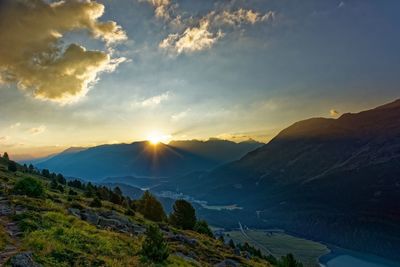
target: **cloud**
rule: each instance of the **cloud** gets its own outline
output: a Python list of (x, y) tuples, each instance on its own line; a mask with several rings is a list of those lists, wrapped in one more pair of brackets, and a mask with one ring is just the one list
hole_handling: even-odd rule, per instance
[(171, 12), (171, 0), (141, 0), (141, 2), (147, 2), (152, 5), (155, 9), (154, 11), (155, 15), (157, 18), (161, 18), (167, 20), (171, 19), (170, 10)]
[(171, 120), (175, 122), (179, 121), (185, 118), (186, 116), (187, 118), (188, 112), (191, 110), (189, 109), (185, 111), (184, 111), (174, 114), (171, 116)]
[(198, 18), (191, 16), (183, 18), (184, 12), (179, 13), (177, 4), (173, 5), (170, 0), (142, 0), (152, 4), (155, 8), (155, 17), (164, 19), (175, 32), (168, 34), (159, 44), (159, 48), (178, 54), (195, 52), (211, 48), (218, 40), (225, 36), (226, 28), (235, 28), (240, 27), (244, 24), (248, 24), (253, 25), (261, 22), (272, 21), (275, 17), (275, 12), (269, 11), (264, 14), (257, 12), (253, 10), (240, 8), (234, 11), (226, 9), (217, 10), (213, 10), (204, 16)]
[(330, 112), (330, 116), (335, 117), (340, 115), (340, 112), (334, 109), (331, 109)]
[(132, 106), (150, 107), (154, 107), (157, 106), (168, 99), (169, 99), (170, 95), (169, 91), (166, 92), (149, 98), (148, 98), (140, 102), (135, 102)]
[(209, 21), (203, 19), (200, 23), (198, 27), (188, 28), (181, 34), (171, 34), (160, 43), (159, 46), (160, 48), (167, 49), (175, 51), (179, 54), (183, 52), (190, 52), (199, 51), (204, 49), (209, 48), (219, 39), (223, 37), (223, 32), (219, 31), (215, 33), (210, 32)]
[(10, 139), (9, 136), (0, 136), (0, 144), (4, 144)]
[(44, 125), (40, 125), (42, 126), (36, 127), (31, 128), (27, 131), (33, 135), (37, 135), (42, 133), (46, 131), (46, 127)]
[(252, 10), (248, 10), (241, 8), (236, 11), (224, 11), (220, 13), (214, 13), (213, 17), (214, 22), (219, 25), (225, 24), (235, 26), (239, 26), (243, 24), (257, 24), (255, 23), (271, 20), (275, 18), (275, 12), (270, 11), (263, 15), (260, 13)]
[(10, 124), (9, 128), (13, 129), (17, 128), (21, 126), (21, 123), (19, 122), (16, 123), (11, 125)]
[(92, 38), (104, 41), (108, 45), (126, 39), (125, 32), (113, 21), (102, 22), (98, 20), (104, 14), (104, 6), (94, 1), (80, 1), (76, 0), (55, 2), (49, 3), (43, 0), (4, 0), (0, 12), (0, 30), (2, 37), (0, 44), (0, 83), (17, 83), (18, 87), (28, 92), (36, 98), (64, 103), (68, 103), (78, 99), (86, 94), (91, 84), (97, 81), (99, 73), (106, 71), (113, 71), (118, 64), (122, 62), (124, 58), (111, 58), (111, 48), (108, 52), (100, 51), (90, 51), (75, 43), (63, 45), (63, 37), (66, 33), (79, 31), (88, 33)]

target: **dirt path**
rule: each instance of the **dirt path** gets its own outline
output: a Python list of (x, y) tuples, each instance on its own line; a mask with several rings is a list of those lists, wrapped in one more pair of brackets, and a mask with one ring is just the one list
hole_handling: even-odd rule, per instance
[(5, 229), (9, 236), (10, 243), (5, 247), (3, 251), (0, 252), (0, 266), (2, 266), (6, 263), (8, 259), (14, 255), (19, 252), (19, 248), (20, 244), (19, 237), (21, 233), (16, 223), (11, 220), (11, 216), (13, 215), (15, 211), (9, 200), (5, 196), (0, 196), (0, 223)]

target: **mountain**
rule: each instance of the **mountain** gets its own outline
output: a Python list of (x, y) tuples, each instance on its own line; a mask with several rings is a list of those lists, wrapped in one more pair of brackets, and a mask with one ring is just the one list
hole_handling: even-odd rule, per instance
[[(290, 231), (297, 232), (309, 237), (349, 248), (366, 251), (390, 257), (399, 257), (396, 251), (400, 250), (400, 100), (356, 114), (347, 113), (337, 119), (315, 118), (298, 122), (283, 130), (267, 144), (249, 153), (239, 160), (219, 167), (210, 172), (197, 173), (175, 179), (171, 188), (176, 187), (185, 194), (213, 203), (226, 204), (236, 204), (243, 207), (247, 212), (254, 211), (252, 221), (246, 216), (247, 222), (260, 226), (280, 226)], [(207, 188), (207, 190), (198, 190), (198, 188)]]
[[(237, 144), (237, 143), (221, 140), (211, 140), (206, 142), (196, 141), (185, 141), (173, 142), (169, 145), (164, 144), (152, 145), (147, 142), (135, 142), (131, 144), (125, 144), (105, 145), (89, 148), (69, 149), (52, 158), (38, 164), (37, 167), (49, 169), (53, 171), (62, 173), (68, 176), (97, 180), (108, 177), (128, 176), (151, 177), (164, 177), (182, 174), (198, 170), (206, 170), (211, 169), (225, 162), (237, 159), (260, 145), (260, 143), (250, 141)], [(220, 152), (221, 149), (225, 149), (227, 153)]]

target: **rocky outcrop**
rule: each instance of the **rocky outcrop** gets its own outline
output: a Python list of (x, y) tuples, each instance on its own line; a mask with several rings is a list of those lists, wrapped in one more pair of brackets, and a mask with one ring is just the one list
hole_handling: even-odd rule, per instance
[(123, 233), (138, 234), (143, 234), (146, 230), (144, 226), (137, 224), (133, 223), (129, 218), (114, 211), (97, 211), (89, 209), (84, 209), (80, 210), (75, 208), (69, 208), (68, 211), (70, 214), (102, 229), (106, 229), (114, 231)]
[(198, 244), (198, 241), (196, 239), (190, 238), (184, 235), (180, 234), (174, 234), (167, 236), (167, 239), (173, 241), (179, 241), (177, 242), (188, 244), (193, 246)]

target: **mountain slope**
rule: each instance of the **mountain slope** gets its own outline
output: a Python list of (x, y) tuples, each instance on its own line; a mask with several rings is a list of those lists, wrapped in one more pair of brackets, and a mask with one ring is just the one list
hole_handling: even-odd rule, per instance
[[(37, 167), (50, 169), (52, 171), (61, 172), (68, 176), (97, 180), (107, 177), (124, 176), (129, 176), (164, 177), (174, 175), (184, 174), (191, 171), (211, 169), (227, 161), (236, 159), (260, 145), (260, 143), (254, 142), (248, 142), (237, 144), (232, 142), (220, 140), (215, 140), (206, 142), (194, 141), (186, 141), (172, 142), (172, 145), (159, 144), (155, 146), (145, 142), (136, 142), (128, 144), (105, 145), (84, 149), (70, 149), (50, 159), (38, 164)], [(220, 153), (221, 148), (226, 149), (226, 153)]]
[(169, 142), (169, 146), (191, 152), (195, 154), (219, 163), (224, 163), (239, 159), (247, 153), (263, 145), (264, 144), (253, 140), (244, 141), (239, 143), (235, 143), (231, 141), (212, 138), (206, 141), (195, 140), (173, 141)]
[[(250, 254), (243, 250), (238, 253), (229, 246), (214, 238), (191, 230), (181, 230), (170, 225), (167, 221), (155, 222), (147, 219), (138, 211), (132, 210), (140, 200), (130, 200), (120, 195), (120, 203), (112, 202), (107, 193), (100, 200), (98, 196), (88, 196), (90, 192), (96, 191), (95, 195), (101, 193), (111, 192), (88, 185), (61, 184), (56, 182), (57, 187), (51, 186), (54, 182), (35, 171), (32, 172), (18, 164), (16, 173), (7, 170), (8, 161), (0, 157), (0, 181), (2, 185), (0, 189), (0, 266), (41, 266), (45, 267), (64, 266), (103, 266), (107, 267), (118, 266), (124, 267), (139, 266), (180, 266), (184, 267), (197, 266), (225, 266), (224, 263), (232, 263), (236, 266), (273, 266), (269, 261), (277, 259)], [(155, 258), (144, 257), (143, 248), (149, 235), (145, 230), (151, 225), (160, 230), (158, 238), (168, 247), (168, 258), (161, 263), (156, 262)], [(92, 205), (94, 199), (98, 199), (101, 207)], [(157, 249), (157, 242), (153, 242), (155, 249)]]
[[(392, 103), (370, 110), (354, 114), (345, 114), (337, 119), (315, 118), (298, 122), (285, 129), (267, 144), (252, 152), (235, 162), (220, 167), (198, 179), (195, 186), (185, 181), (180, 188), (184, 193), (215, 203), (234, 203), (244, 207), (248, 210), (258, 211), (259, 217), (253, 219), (255, 224), (275, 224), (308, 236), (352, 248), (360, 249), (387, 256), (395, 257), (400, 245), (400, 99)], [(201, 192), (194, 187), (208, 188), (209, 190)]]

